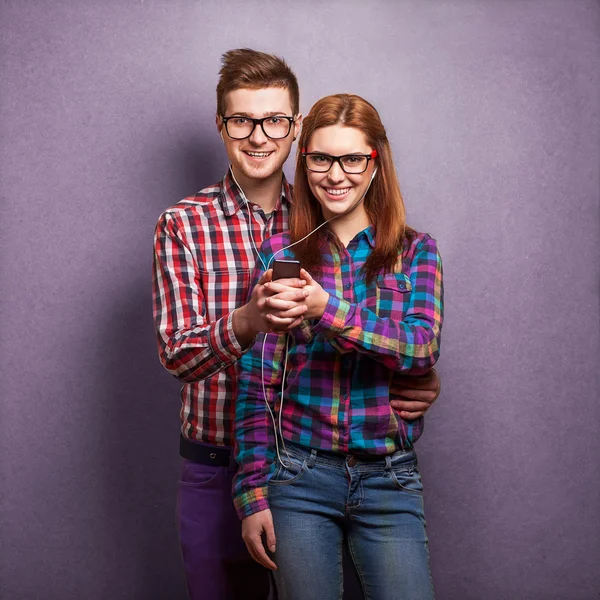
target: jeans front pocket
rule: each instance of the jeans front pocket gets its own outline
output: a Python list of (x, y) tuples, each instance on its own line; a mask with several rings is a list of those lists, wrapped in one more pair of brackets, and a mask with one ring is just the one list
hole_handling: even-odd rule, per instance
[(269, 485), (281, 486), (291, 484), (299, 480), (303, 476), (307, 469), (307, 461), (297, 458), (294, 456), (289, 456), (284, 452), (282, 455), (282, 461), (278, 463), (278, 465), (273, 475), (269, 481)]
[(396, 468), (392, 468), (391, 473), (392, 480), (397, 488), (405, 492), (421, 495), (423, 492), (423, 487), (421, 477), (417, 466), (408, 467), (406, 466)]

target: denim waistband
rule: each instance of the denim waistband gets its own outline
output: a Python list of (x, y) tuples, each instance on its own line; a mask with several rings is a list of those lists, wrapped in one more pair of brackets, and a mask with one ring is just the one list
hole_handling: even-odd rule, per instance
[[(400, 466), (406, 464), (417, 464), (417, 456), (414, 448), (407, 450), (400, 450), (388, 455), (363, 455), (334, 453), (336, 452), (307, 448), (286, 441), (285, 448), (290, 456), (293, 456), (300, 460), (306, 460), (309, 467), (317, 463), (324, 464), (334, 467), (343, 468), (347, 465), (352, 468), (362, 471), (374, 469), (388, 468)], [(282, 458), (285, 462), (286, 451), (281, 451)]]

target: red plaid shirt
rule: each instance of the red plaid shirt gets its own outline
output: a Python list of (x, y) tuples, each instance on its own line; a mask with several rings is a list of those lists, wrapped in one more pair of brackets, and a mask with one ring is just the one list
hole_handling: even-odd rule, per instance
[(270, 236), (287, 230), (289, 201), (292, 193), (292, 187), (283, 179), (281, 196), (272, 214), (268, 218), (258, 205), (246, 204), (229, 171), (223, 181), (179, 202), (161, 215), (155, 230), (154, 250), (153, 304), (160, 359), (167, 370), (184, 383), (181, 392), (182, 433), (185, 437), (211, 444), (233, 446), (235, 409), (238, 382), (237, 362), (243, 352), (233, 332), (232, 317), (234, 309), (247, 301), (256, 255), (249, 232), (250, 226), (257, 249)]

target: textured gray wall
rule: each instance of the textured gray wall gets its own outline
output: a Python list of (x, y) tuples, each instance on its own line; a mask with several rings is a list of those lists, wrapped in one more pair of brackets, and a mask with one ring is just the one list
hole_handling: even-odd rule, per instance
[(600, 596), (599, 443), (598, 309), (600, 4), (591, 0), (504, 1), (481, 0), (278, 2), (4, 0), (1, 4), (1, 248), (2, 283), (0, 596), (6, 600), (184, 599), (174, 521), (178, 431), (178, 385), (158, 365), (151, 320), (151, 239), (156, 218), (166, 206), (221, 177), (227, 163), (213, 125), (218, 59), (224, 50), (245, 45), (283, 55), (300, 76), (303, 112), (321, 95), (345, 90), (361, 94), (378, 106), (392, 142), (412, 225), (438, 238), (445, 262), (447, 308), (442, 360), (443, 396), (431, 412), (419, 448), (423, 466), (434, 577), (438, 600), (591, 599)]

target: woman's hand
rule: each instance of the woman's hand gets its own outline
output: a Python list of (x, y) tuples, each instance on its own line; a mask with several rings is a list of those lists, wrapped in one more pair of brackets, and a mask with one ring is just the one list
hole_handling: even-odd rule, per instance
[(327, 305), (330, 296), (311, 276), (305, 269), (301, 269), (300, 276), (306, 283), (304, 290), (308, 292), (308, 294), (303, 303), (307, 306), (307, 310), (304, 315), (304, 319), (319, 319), (322, 317)]
[[(249, 552), (254, 560), (269, 569), (273, 570), (277, 569), (276, 564), (266, 555), (265, 544), (269, 549), (271, 553), (275, 551), (276, 538), (274, 531), (272, 515), (270, 510), (267, 509), (248, 516), (242, 520), (242, 536)], [(265, 539), (263, 544), (263, 533)]]

